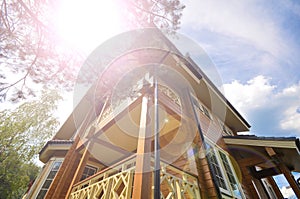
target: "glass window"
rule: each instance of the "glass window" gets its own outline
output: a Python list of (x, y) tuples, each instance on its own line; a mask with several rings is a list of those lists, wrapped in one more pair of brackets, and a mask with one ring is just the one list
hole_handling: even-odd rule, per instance
[(206, 144), (207, 148), (207, 157), (212, 167), (213, 173), (213, 174), (216, 178), (216, 182), (219, 187), (221, 191), (225, 193), (235, 197), (236, 198), (242, 198), (242, 193), (241, 191), (233, 169), (231, 165), (230, 160), (227, 154), (220, 149), (209, 144)]
[(94, 175), (97, 171), (97, 168), (92, 166), (86, 165), (88, 166), (85, 166), (82, 176), (81, 175), (81, 180), (83, 180), (89, 177), (90, 176)]
[(217, 185), (223, 189), (227, 190), (227, 189), (226, 185), (225, 180), (222, 173), (221, 168), (218, 162), (217, 157), (215, 153), (213, 148), (209, 145), (207, 145), (207, 158), (209, 159), (209, 163), (211, 164), (213, 170), (213, 174), (215, 175), (217, 181)]
[(202, 104), (200, 104), (202, 103), (198, 101), (196, 97), (192, 96), (194, 97), (192, 97), (193, 103), (197, 109), (198, 110), (208, 117), (208, 118), (212, 120), (212, 118), (208, 109)]
[(219, 119), (218, 118), (220, 126), (222, 130), (224, 136), (225, 134), (225, 136), (229, 135), (232, 136), (230, 135), (234, 135), (231, 129), (227, 127), (224, 123), (224, 122)]
[(61, 165), (62, 161), (55, 161), (53, 164), (51, 169), (41, 189), (37, 197), (37, 199), (43, 199), (47, 192), (56, 174), (59, 169), (59, 168)]
[(220, 157), (221, 157), (222, 163), (225, 169), (226, 173), (227, 176), (233, 193), (235, 197), (241, 198), (242, 196), (237, 182), (232, 169), (229, 162), (228, 158), (223, 152), (219, 151)]
[(210, 119), (212, 119), (209, 112), (207, 108), (202, 105), (203, 111), (206, 116)]

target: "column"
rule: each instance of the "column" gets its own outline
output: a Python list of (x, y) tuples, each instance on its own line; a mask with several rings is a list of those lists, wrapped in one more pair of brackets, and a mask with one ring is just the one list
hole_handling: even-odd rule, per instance
[(136, 168), (134, 179), (133, 195), (132, 196), (133, 199), (139, 199), (143, 198), (144, 199), (151, 198), (152, 190), (152, 179), (151, 174), (152, 176), (151, 169), (151, 131), (148, 118), (149, 110), (149, 100), (147, 94), (142, 98), (142, 105), (140, 117), (140, 124), (138, 143), (137, 147)]

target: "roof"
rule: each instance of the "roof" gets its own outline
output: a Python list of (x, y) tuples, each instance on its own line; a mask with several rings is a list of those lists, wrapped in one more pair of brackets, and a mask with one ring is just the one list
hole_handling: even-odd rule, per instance
[(53, 156), (56, 154), (58, 156), (64, 156), (65, 154), (69, 149), (73, 143), (73, 140), (51, 140), (46, 143), (46, 144), (41, 150), (39, 153), (39, 159), (43, 162), (45, 163), (46, 162)]
[(169, 45), (170, 49), (174, 51), (183, 57), (187, 58), (185, 63), (190, 70), (191, 70), (194, 75), (200, 79), (204, 79), (206, 83), (210, 86), (219, 98), (228, 106), (230, 111), (232, 111), (235, 116), (240, 119), (240, 122), (244, 124), (246, 127), (247, 128), (235, 129), (239, 132), (240, 131), (248, 131), (251, 126), (247, 121), (234, 107), (226, 98), (215, 85), (203, 71), (200, 67), (189, 55), (183, 56), (180, 50), (176, 47), (174, 43), (172, 43), (163, 33), (162, 35), (168, 45)]
[(260, 137), (253, 135), (241, 135), (237, 136), (224, 136), (223, 138), (225, 139), (225, 143), (230, 144), (240, 144), (258, 146), (267, 146), (261, 144), (265, 144), (270, 145), (270, 147), (286, 148), (289, 145), (275, 145), (279, 143), (275, 143), (277, 142), (281, 142), (281, 143), (285, 142), (289, 142), (291, 145), (289, 146), (298, 150), (300, 155), (300, 143), (299, 138), (293, 137), (263, 137), (265, 136)]
[[(147, 31), (134, 31), (122, 34), (118, 37), (126, 39), (128, 34), (132, 37), (143, 38), (142, 35), (146, 34), (151, 36), (150, 40), (154, 38), (156, 34), (160, 42), (153, 42), (153, 43), (143, 40), (138, 42), (134, 42), (133, 46), (126, 46), (128, 42), (122, 43), (124, 49), (121, 49), (121, 52), (117, 51), (111, 54), (112, 58), (117, 57), (122, 57), (124, 53), (130, 52), (135, 49), (156, 48), (173, 52), (172, 56), (178, 56), (185, 67), (198, 79), (203, 81), (192, 84), (197, 92), (198, 98), (209, 108), (220, 118), (225, 120), (224, 123), (233, 130), (237, 132), (249, 131), (250, 125), (230, 103), (218, 89), (209, 79), (196, 63), (189, 57), (184, 56), (174, 44), (163, 34), (158, 30), (147, 29)], [(95, 105), (92, 100), (89, 100), (88, 92), (96, 90), (92, 85), (90, 89), (85, 95), (64, 124), (61, 127), (53, 139), (70, 139), (83, 120), (90, 107)], [(101, 46), (93, 52), (88, 59), (92, 57), (97, 58), (96, 61), (92, 59), (92, 63), (96, 62), (102, 63), (100, 58), (103, 57), (103, 50)], [(113, 64), (115, 60), (111, 60), (110, 64)], [(90, 68), (90, 61), (86, 63)], [(109, 41), (104, 44), (108, 45)], [(104, 91), (100, 92), (104, 94)]]
[(293, 168), (294, 171), (300, 171), (300, 143), (299, 138), (293, 137), (260, 137), (252, 135), (240, 135), (238, 136), (224, 136), (224, 141), (228, 147), (232, 151), (238, 151), (241, 156), (245, 157), (249, 157), (255, 155), (260, 155), (266, 157), (271, 158), (267, 152), (266, 148), (271, 148), (274, 150), (275, 154), (279, 155), (282, 160), (289, 168)]

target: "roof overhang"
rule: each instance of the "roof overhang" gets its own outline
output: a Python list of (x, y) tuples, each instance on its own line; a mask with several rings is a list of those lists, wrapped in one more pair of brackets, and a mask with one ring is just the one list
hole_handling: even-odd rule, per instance
[(55, 156), (58, 157), (64, 157), (67, 152), (70, 148), (73, 143), (73, 141), (69, 140), (51, 140), (47, 142), (47, 143), (42, 149), (39, 154), (39, 159), (44, 163), (46, 163), (50, 158)]
[(268, 158), (266, 159), (271, 159), (266, 149), (267, 148), (272, 148), (275, 154), (279, 156), (284, 164), (289, 168), (291, 168), (291, 170), (299, 172), (300, 170), (300, 145), (299, 138), (291, 137), (267, 137), (245, 136), (224, 136), (224, 141), (227, 145), (230, 150), (234, 152), (238, 152), (240, 156), (246, 157), (254, 154), (262, 156)]

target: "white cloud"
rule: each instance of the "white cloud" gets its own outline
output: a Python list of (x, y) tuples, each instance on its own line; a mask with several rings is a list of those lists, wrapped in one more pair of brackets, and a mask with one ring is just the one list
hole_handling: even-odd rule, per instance
[(300, 132), (300, 115), (299, 111), (300, 103), (300, 82), (296, 85), (294, 85), (283, 90), (284, 91), (277, 96), (282, 100), (280, 101), (282, 101), (286, 103), (287, 107), (285, 111), (284, 112), (284, 117), (281, 121), (280, 124), (281, 128), (285, 130), (298, 131)]
[(258, 49), (269, 53), (276, 57), (286, 53), (287, 49), (286, 40), (282, 34), (277, 14), (272, 16), (272, 10), (263, 4), (264, 2), (267, 6), (269, 2), (265, 2), (249, 0), (244, 1), (234, 0), (229, 2), (227, 1), (212, 0), (210, 1), (185, 1), (186, 9), (183, 14), (182, 25), (188, 27), (193, 27), (198, 30), (204, 29), (234, 38), (250, 44), (254, 46)]
[(285, 198), (292, 198), (294, 195), (295, 197), (295, 195), (291, 187), (287, 188), (288, 187), (282, 187), (281, 190), (281, 192)]
[(257, 76), (244, 84), (239, 82), (235, 80), (228, 84), (224, 84), (223, 86), (225, 93), (225, 95), (234, 106), (245, 116), (249, 115), (253, 115), (260, 113), (265, 111), (263, 110), (271, 110), (271, 113), (278, 114), (280, 115), (266, 115), (264, 116), (260, 115), (256, 115), (257, 118), (264, 119), (269, 118), (269, 121), (272, 120), (272, 123), (264, 123), (264, 125), (276, 125), (282, 130), (291, 132), (300, 136), (300, 94), (300, 82), (288, 87), (278, 91), (276, 86), (271, 84), (271, 79), (264, 76)]
[(260, 108), (271, 101), (270, 97), (271, 98), (273, 94), (273, 92), (276, 87), (276, 86), (270, 84), (270, 79), (267, 78), (263, 76), (258, 76), (250, 80), (245, 84), (243, 84), (236, 80), (229, 84), (224, 84), (223, 87), (225, 92), (226, 98), (227, 96), (232, 103), (232, 104), (238, 108), (241, 112), (245, 114), (255, 108)]

